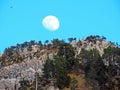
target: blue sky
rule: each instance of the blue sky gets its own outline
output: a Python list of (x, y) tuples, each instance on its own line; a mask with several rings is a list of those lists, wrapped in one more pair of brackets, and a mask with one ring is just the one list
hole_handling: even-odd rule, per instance
[[(42, 40), (40, 41), (45, 41), (46, 39), (51, 40), (54, 38), (65, 39), (69, 38), (70, 37), (76, 37), (79, 39), (81, 39), (87, 36), (92, 35), (98, 35), (107, 37), (107, 39), (111, 41), (120, 43), (120, 37), (119, 39), (120, 31), (120, 0), (0, 0), (0, 52), (3, 52), (5, 48), (10, 46), (12, 45), (16, 45), (17, 43), (21, 43), (25, 41), (35, 40), (37, 41)], [(59, 18), (60, 23), (60, 27), (57, 31), (53, 32), (50, 31), (45, 29), (42, 25), (42, 19), (48, 15), (54, 15)]]

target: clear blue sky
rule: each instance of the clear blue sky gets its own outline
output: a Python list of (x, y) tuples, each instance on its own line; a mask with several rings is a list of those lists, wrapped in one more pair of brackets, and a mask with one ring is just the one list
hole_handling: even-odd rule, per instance
[[(54, 38), (65, 39), (69, 37), (76, 37), (81, 39), (87, 36), (92, 35), (101, 35), (105, 36), (109, 40), (120, 43), (120, 0), (0, 0), (0, 50), (2, 53), (4, 49), (12, 45), (16, 45), (17, 43), (21, 43), (25, 41), (35, 40), (38, 41), (38, 40), (45, 41), (46, 39), (50, 40)], [(60, 27), (57, 31), (53, 32), (47, 30), (43, 27), (41, 22), (43, 18), (48, 15), (53, 15), (57, 16), (60, 21)]]

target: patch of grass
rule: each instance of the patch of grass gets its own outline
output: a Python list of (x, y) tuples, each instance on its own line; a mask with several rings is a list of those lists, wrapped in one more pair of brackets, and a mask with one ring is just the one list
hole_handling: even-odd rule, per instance
[[(68, 75), (72, 78), (75, 78), (78, 82), (76, 90), (92, 90), (92, 87), (88, 86), (86, 86), (86, 80), (84, 78), (84, 74), (81, 74), (77, 75), (73, 73)], [(70, 86), (69, 88), (64, 88), (64, 90), (70, 90)]]

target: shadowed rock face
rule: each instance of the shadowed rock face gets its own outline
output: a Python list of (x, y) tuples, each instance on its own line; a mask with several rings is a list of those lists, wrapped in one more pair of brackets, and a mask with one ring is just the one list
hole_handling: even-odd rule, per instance
[[(42, 69), (43, 69), (43, 65), (48, 57), (51, 59), (53, 59), (53, 56), (57, 54), (57, 51), (52, 50), (52, 47), (50, 50), (44, 49), (40, 50), (40, 47), (36, 45), (33, 45), (32, 47), (32, 51), (28, 51), (28, 49), (26, 48), (22, 50), (19, 50), (19, 54), (22, 56), (24, 56), (24, 60), (23, 60), (19, 63), (14, 63), (10, 65), (6, 66), (0, 68), (0, 90), (4, 90), (5, 88), (9, 88), (9, 90), (13, 90), (15, 87), (16, 84), (16, 88), (20, 87), (19, 82), (21, 80), (26, 79), (24, 80), (28, 80), (32, 83), (35, 79), (35, 74), (36, 72), (40, 74), (38, 75), (42, 75), (43, 74)], [(89, 50), (95, 48), (99, 51), (102, 56), (104, 49), (111, 45), (110, 43), (104, 40), (97, 40), (94, 42), (84, 39), (82, 40), (81, 41), (81, 45), (79, 45), (79, 41), (77, 41), (73, 43), (71, 43), (74, 48), (75, 48), (76, 56), (80, 53), (81, 49), (83, 48), (87, 50)], [(51, 86), (46, 90), (59, 90), (57, 89), (52, 89), (55, 88)], [(39, 57), (36, 56), (35, 53), (38, 52), (39, 50)]]

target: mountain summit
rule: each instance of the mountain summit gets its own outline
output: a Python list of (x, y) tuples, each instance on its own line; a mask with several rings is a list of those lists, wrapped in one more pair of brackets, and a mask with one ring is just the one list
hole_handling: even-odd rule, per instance
[[(5, 49), (4, 53), (0, 56), (0, 90), (54, 90), (67, 90), (80, 90), (87, 90), (85, 89), (93, 90), (91, 89), (100, 90), (118, 90), (120, 89), (119, 84), (120, 86), (120, 50), (119, 45), (115, 45), (114, 43), (107, 41), (105, 37), (101, 37), (98, 35), (91, 35), (82, 40), (78, 40), (75, 38), (68, 38), (69, 43), (64, 41), (65, 40), (53, 39), (50, 43), (47, 39), (43, 45), (41, 41), (37, 42), (36, 43), (33, 39), (29, 42), (25, 42), (21, 44), (18, 44)], [(86, 83), (89, 86), (85, 86)], [(83, 80), (84, 82), (81, 81)]]

